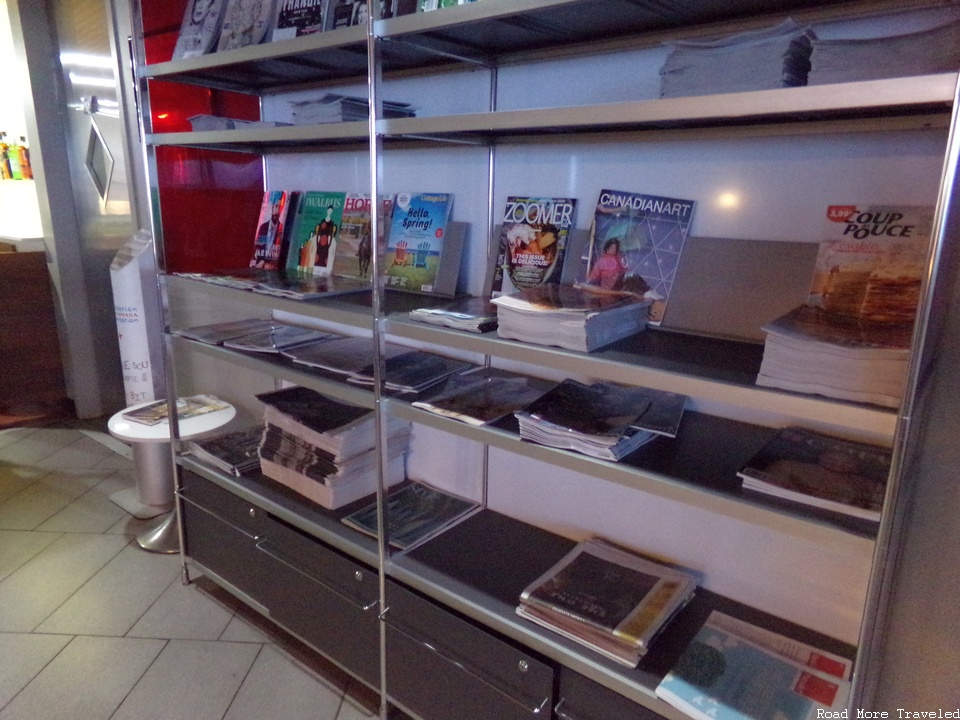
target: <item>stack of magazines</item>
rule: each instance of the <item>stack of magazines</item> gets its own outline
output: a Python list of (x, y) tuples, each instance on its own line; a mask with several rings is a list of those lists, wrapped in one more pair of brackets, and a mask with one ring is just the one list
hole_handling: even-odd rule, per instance
[(603, 382), (587, 385), (571, 379), (566, 379), (514, 415), (518, 419), (521, 438), (553, 447), (568, 449), (605, 460), (618, 461), (658, 435), (676, 437), (687, 396), (641, 387), (629, 387)]
[(545, 284), (509, 295), (494, 298), (491, 302), (497, 306), (498, 335), (504, 338), (589, 352), (645, 329), (651, 301), (629, 294), (593, 292), (568, 285)]
[(239, 476), (260, 468), (259, 447), (263, 433), (261, 425), (253, 427), (204, 440), (192, 440), (188, 442), (189, 450), (197, 459), (226, 473)]
[(476, 333), (484, 333), (497, 328), (497, 310), (494, 304), (482, 297), (465, 297), (441, 306), (425, 307), (412, 310), (409, 314), (410, 320)]
[(813, 32), (790, 19), (776, 26), (758, 31), (750, 31), (717, 40), (672, 42), (661, 72), (661, 97), (665, 98), (728, 92), (734, 92), (806, 85), (809, 70)]
[(780, 720), (806, 720), (819, 717), (841, 717), (846, 714), (852, 664), (849, 659), (742, 621), (714, 610), (673, 667), (656, 689), (656, 695), (696, 720), (714, 720), (718, 718), (776, 718)]
[(696, 588), (696, 580), (691, 574), (636, 556), (597, 537), (582, 542), (522, 592), (517, 614), (594, 650), (623, 665), (635, 667), (648, 650), (654, 638), (692, 597)]
[[(363, 97), (327, 93), (319, 98), (311, 100), (294, 101), (290, 103), (292, 120), (296, 124), (313, 124), (350, 121), (366, 121), (369, 117), (369, 101)], [(415, 111), (410, 108), (409, 104), (384, 100), (381, 118), (415, 117)]]
[[(293, 387), (256, 396), (265, 404), (263, 433), (259, 449), (261, 473), (328, 509), (335, 509), (374, 492), (377, 486), (377, 470), (380, 456), (376, 449), (375, 415), (366, 408), (336, 402), (312, 390), (300, 387)], [(404, 458), (410, 435), (410, 423), (390, 416), (387, 428), (388, 461), (385, 485), (392, 485), (404, 480)]]

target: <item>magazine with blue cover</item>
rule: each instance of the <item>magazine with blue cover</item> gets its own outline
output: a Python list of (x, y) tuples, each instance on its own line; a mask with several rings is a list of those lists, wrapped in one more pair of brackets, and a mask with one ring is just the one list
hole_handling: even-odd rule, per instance
[(459, 244), (448, 231), (448, 223), (453, 199), (450, 193), (397, 193), (387, 242), (383, 271), (388, 288), (435, 294), (454, 294), (456, 287), (456, 280), (459, 269)]

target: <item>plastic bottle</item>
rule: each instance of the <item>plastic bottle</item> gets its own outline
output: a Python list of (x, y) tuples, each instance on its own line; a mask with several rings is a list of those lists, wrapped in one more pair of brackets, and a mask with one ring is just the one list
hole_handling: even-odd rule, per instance
[(23, 179), (33, 179), (32, 165), (31, 164), (28, 144), (25, 136), (20, 136), (20, 142), (18, 147), (19, 157), (19, 161), (21, 173)]
[(11, 143), (7, 142), (7, 155), (10, 174), (12, 179), (17, 180), (23, 179), (19, 160), (19, 146), (15, 143)]
[(9, 147), (5, 139), (7, 133), (3, 132), (0, 132), (0, 179), (7, 180), (12, 179), (11, 167), (9, 161)]

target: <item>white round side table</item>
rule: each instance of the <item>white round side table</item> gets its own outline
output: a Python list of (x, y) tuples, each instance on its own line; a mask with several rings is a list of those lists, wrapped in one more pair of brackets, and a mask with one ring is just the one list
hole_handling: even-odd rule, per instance
[[(136, 490), (139, 502), (151, 514), (138, 514), (139, 518), (161, 515), (160, 519), (138, 535), (137, 542), (145, 551), (170, 554), (179, 552), (179, 536), (176, 515), (172, 510), (175, 499), (175, 475), (172, 461), (170, 427), (169, 422), (164, 421), (155, 425), (147, 425), (131, 421), (123, 417), (126, 412), (154, 403), (150, 401), (125, 408), (112, 416), (108, 422), (108, 431), (116, 438), (131, 445), (136, 476)], [(226, 408), (179, 420), (179, 437), (181, 441), (200, 438), (217, 430), (232, 420), (237, 412), (229, 403)]]

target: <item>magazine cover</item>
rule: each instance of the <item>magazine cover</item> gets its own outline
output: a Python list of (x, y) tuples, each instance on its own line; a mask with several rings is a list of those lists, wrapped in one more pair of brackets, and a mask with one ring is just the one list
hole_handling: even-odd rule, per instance
[(190, 0), (187, 4), (178, 38), (171, 59), (184, 59), (199, 56), (210, 52), (214, 46), (218, 38), (226, 4), (226, 0)]
[(235, 49), (258, 44), (262, 42), (274, 20), (274, 0), (225, 0), (226, 6), (220, 35), (217, 45), (217, 52)]
[(652, 300), (649, 310), (649, 322), (656, 325), (661, 321), (675, 276), (684, 242), (688, 234), (695, 206), (694, 201), (604, 189), (600, 193), (595, 210), (586, 257), (582, 259), (578, 283), (598, 291), (631, 293)]
[(481, 367), (452, 376), (439, 394), (426, 400), (414, 401), (412, 406), (424, 409), (440, 416), (449, 417), (474, 426), (481, 426), (499, 419), (521, 409), (541, 396), (555, 385), (553, 381), (530, 377), (498, 368)]
[(439, 273), (453, 196), (448, 193), (400, 193), (396, 195), (384, 261), (384, 271), (387, 287), (424, 292), (433, 292)]
[(577, 200), (573, 198), (538, 198), (509, 196), (507, 200), (503, 216), (497, 258), (492, 287), (492, 295), (510, 294), (520, 289), (534, 287), (547, 283), (559, 283), (563, 266), (568, 234), (573, 226)]
[(294, 271), (304, 275), (330, 275), (336, 250), (336, 245), (341, 227), (346, 193), (340, 192), (309, 191), (302, 193), (291, 235), (286, 267), (288, 271)]
[(250, 263), (250, 267), (272, 270), (278, 269), (282, 255), (284, 234), (289, 209), (288, 194), (283, 191), (266, 191), (264, 195), (259, 217), (257, 233), (255, 237), (254, 252)]
[(328, 0), (277, 0), (277, 8), (273, 26), (270, 33), (270, 41), (284, 40), (323, 31), (325, 27)]
[(921, 206), (870, 206), (834, 205), (827, 208), (824, 233), (816, 261), (814, 276), (808, 302), (832, 314), (853, 317), (880, 323), (912, 322), (918, 306), (932, 227), (934, 208)]
[[(340, 231), (335, 246), (332, 269), (334, 275), (341, 277), (369, 279), (374, 248), (372, 240), (371, 200), (369, 195), (357, 193), (348, 193), (345, 198)], [(393, 210), (393, 197), (384, 197), (381, 204), (380, 231), (377, 235), (382, 239), (383, 229), (389, 221)]]

